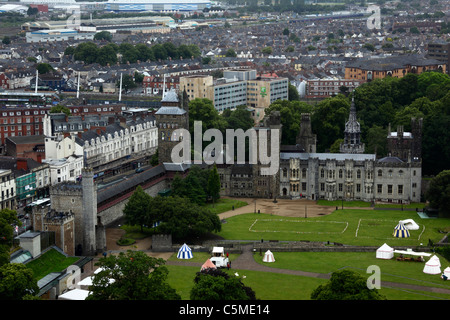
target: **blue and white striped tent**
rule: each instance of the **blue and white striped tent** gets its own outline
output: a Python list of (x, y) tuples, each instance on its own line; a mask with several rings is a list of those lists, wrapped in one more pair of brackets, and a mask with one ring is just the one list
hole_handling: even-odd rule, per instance
[(405, 227), (403, 223), (400, 222), (395, 228), (394, 231), (393, 236), (399, 238), (405, 238), (410, 237), (410, 235), (409, 230)]
[(179, 249), (177, 256), (178, 259), (189, 259), (193, 258), (193, 255), (191, 249), (186, 244), (182, 244), (184, 245)]

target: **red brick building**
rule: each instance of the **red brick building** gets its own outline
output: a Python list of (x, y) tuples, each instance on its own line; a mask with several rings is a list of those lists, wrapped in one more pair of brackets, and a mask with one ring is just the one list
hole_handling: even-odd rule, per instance
[(4, 73), (0, 73), (0, 88), (6, 89), (6, 90), (10, 89), (9, 86), (9, 80), (8, 76)]
[[(161, 95), (163, 90), (164, 84), (164, 76), (145, 76), (143, 80), (142, 87), (143, 85), (144, 94), (151, 95)], [(166, 92), (172, 88), (178, 92), (179, 88), (179, 76), (174, 76), (172, 77), (166, 77), (165, 82)]]

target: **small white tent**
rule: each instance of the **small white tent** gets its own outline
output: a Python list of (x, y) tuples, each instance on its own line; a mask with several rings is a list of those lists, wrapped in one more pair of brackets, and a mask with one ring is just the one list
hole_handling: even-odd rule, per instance
[(414, 220), (410, 219), (405, 219), (407, 220), (402, 220), (398, 222), (401, 223), (409, 230), (418, 230), (419, 228), (419, 226)]
[(181, 246), (178, 252), (177, 257), (179, 259), (189, 259), (193, 258), (192, 250), (190, 248), (185, 242), (182, 247)]
[(441, 272), (440, 266), (441, 266), (439, 258), (435, 255), (433, 255), (425, 265), (423, 271), (424, 273), (431, 274), (440, 274)]
[(263, 262), (275, 262), (274, 256), (272, 252), (269, 250), (268, 249), (265, 253), (264, 257), (263, 258)]
[(448, 267), (444, 270), (443, 274), (447, 279), (445, 280), (450, 280), (450, 267)]
[(394, 252), (393, 248), (392, 248), (385, 243), (381, 246), (381, 247), (376, 250), (376, 258), (383, 259), (389, 259), (393, 258), (394, 254)]

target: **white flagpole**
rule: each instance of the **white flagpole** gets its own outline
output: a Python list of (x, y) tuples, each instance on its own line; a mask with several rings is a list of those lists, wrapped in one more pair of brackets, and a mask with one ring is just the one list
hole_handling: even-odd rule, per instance
[(122, 72), (120, 75), (120, 81), (119, 96), (119, 101), (121, 101), (122, 87)]

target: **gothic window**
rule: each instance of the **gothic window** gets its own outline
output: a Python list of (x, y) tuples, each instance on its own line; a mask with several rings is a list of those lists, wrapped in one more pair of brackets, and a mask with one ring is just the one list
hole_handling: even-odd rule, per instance
[(341, 168), (339, 171), (339, 178), (342, 178), (343, 176), (343, 171)]
[(378, 177), (382, 177), (382, 170), (380, 170), (382, 169), (378, 170)]
[(399, 170), (399, 176), (402, 177), (403, 175), (403, 170)]
[(287, 170), (285, 167), (283, 170), (283, 177), (286, 178), (287, 176)]
[(388, 194), (392, 194), (392, 185), (388, 185)]
[(306, 177), (306, 168), (302, 169), (302, 178), (305, 179)]
[(398, 193), (399, 195), (403, 194), (403, 185), (398, 185)]
[(321, 178), (324, 178), (324, 169), (321, 169)]
[(391, 177), (392, 177), (392, 172), (394, 171), (390, 170), (388, 172), (388, 176)]
[(167, 133), (167, 140), (170, 141), (171, 141), (171, 133), (169, 130)]

